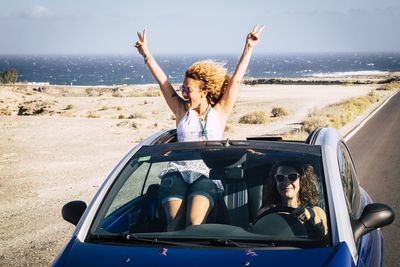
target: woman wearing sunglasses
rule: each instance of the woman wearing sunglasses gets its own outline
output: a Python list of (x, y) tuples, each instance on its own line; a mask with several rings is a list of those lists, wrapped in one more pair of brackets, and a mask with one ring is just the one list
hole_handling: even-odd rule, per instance
[[(260, 34), (265, 26), (257, 24), (251, 32), (247, 35), (243, 52), (235, 71), (231, 77), (227, 76), (227, 71), (222, 64), (210, 60), (196, 62), (186, 70), (184, 82), (180, 87), (182, 98), (178, 95), (165, 74), (149, 51), (147, 44), (147, 32), (137, 33), (138, 39), (135, 46), (143, 57), (145, 63), (160, 87), (167, 104), (172, 111), (176, 118), (177, 138), (179, 142), (209, 140), (222, 140), (223, 134), (227, 120), (233, 108), (238, 96), (241, 81), (246, 71), (254, 48), (260, 42)], [(208, 213), (216, 201), (217, 193), (223, 190), (222, 184), (218, 181), (212, 181), (208, 179), (209, 169), (202, 161), (192, 161), (190, 162), (172, 162), (163, 176), (161, 183), (161, 196), (166, 212), (170, 230), (177, 229), (177, 225), (182, 221), (183, 212), (181, 207), (184, 200), (187, 200), (187, 212), (186, 225), (202, 224), (205, 220)]]
[(270, 210), (283, 211), (285, 206), (292, 209), (286, 209), (290, 214), (298, 219), (307, 229), (311, 236), (318, 237), (327, 233), (327, 220), (325, 212), (318, 205), (319, 194), (317, 188), (317, 178), (311, 165), (294, 161), (292, 162), (278, 162), (274, 164), (271, 170), (270, 175), (266, 180), (263, 191), (263, 207), (258, 214), (265, 216)]

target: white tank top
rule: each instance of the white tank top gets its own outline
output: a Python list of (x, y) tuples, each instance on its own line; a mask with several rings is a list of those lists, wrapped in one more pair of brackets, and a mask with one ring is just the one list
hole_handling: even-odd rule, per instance
[[(221, 140), (223, 135), (222, 125), (217, 111), (210, 106), (209, 105), (204, 121), (199, 119), (197, 114), (193, 109), (189, 109), (177, 125), (177, 136), (178, 142), (200, 141), (213, 140)], [(186, 161), (170, 162), (169, 167), (160, 175), (163, 175), (171, 171), (179, 171), (182, 175), (184, 181), (190, 184), (197, 180), (202, 175), (209, 177), (209, 169), (202, 160), (194, 160), (190, 161)], [(219, 189), (223, 190), (222, 182), (218, 180), (213, 180)]]
[(207, 113), (204, 120), (200, 120), (197, 114), (193, 109), (189, 109), (184, 116), (180, 121), (177, 126), (177, 137), (179, 142), (195, 141), (212, 140), (221, 140), (223, 133), (221, 122), (217, 111), (210, 106), (208, 107)]

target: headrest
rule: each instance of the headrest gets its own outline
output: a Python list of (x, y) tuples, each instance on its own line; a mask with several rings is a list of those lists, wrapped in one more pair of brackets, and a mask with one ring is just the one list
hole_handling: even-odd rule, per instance
[(243, 178), (243, 169), (240, 167), (235, 167), (233, 168), (215, 168), (210, 170), (210, 179), (217, 180), (222, 180), (222, 182), (238, 182), (238, 180), (242, 180)]
[(241, 150), (217, 150), (215, 151), (207, 151), (203, 152), (202, 157), (203, 160), (207, 166), (211, 169), (218, 168), (218, 169), (223, 168), (233, 168), (239, 166), (245, 162), (247, 158), (247, 155), (245, 151)]

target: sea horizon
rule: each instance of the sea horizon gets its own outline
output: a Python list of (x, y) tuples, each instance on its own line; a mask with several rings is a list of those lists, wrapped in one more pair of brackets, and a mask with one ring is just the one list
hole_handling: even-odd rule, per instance
[[(136, 53), (130, 54), (40, 54), (0, 55), (0, 73), (10, 69), (16, 69), (18, 73), (18, 82), (35, 83), (48, 83), (53, 85), (102, 86), (155, 84), (156, 83), (143, 61), (142, 57)], [(347, 52), (301, 53), (290, 52), (286, 53), (254, 53), (244, 78), (290, 78), (313, 77), (339, 77), (349, 75), (380, 75), (390, 72), (400, 71), (400, 52)], [(154, 56), (167, 75), (171, 83), (179, 83), (183, 81), (185, 71), (194, 61), (210, 59), (224, 63), (230, 74), (234, 71), (240, 55), (228, 54), (160, 54), (154, 54)]]

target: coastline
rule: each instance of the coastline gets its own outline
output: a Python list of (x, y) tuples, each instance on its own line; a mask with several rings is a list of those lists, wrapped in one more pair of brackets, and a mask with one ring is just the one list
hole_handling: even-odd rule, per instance
[[(135, 144), (151, 134), (164, 128), (175, 128), (175, 121), (156, 85), (136, 85), (101, 87), (88, 86), (40, 85), (17, 84), (17, 85), (0, 85), (0, 127), (2, 135), (0, 142), (0, 207), (1, 217), (0, 266), (49, 265), (60, 251), (70, 237), (74, 227), (62, 219), (60, 212), (63, 204), (76, 198), (89, 202), (105, 177), (113, 167)], [(316, 84), (312, 82), (305, 84), (272, 84), (242, 85), (238, 101), (230, 118), (225, 136), (231, 139), (243, 139), (250, 133), (254, 135), (277, 135), (298, 129), (302, 120), (311, 110), (329, 105), (352, 97), (363, 96), (381, 85), (378, 80), (393, 78), (393, 73), (391, 77), (362, 77), (362, 79), (372, 79), (370, 83)], [(264, 110), (268, 113), (275, 106), (285, 107), (289, 112), (288, 116), (280, 118), (270, 118), (266, 124), (242, 124), (238, 123), (240, 117), (251, 111)], [(395, 91), (379, 91), (382, 101), (391, 95)], [(360, 119), (377, 106), (371, 106)], [(324, 82), (329, 78), (317, 78)]]

